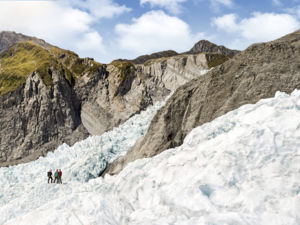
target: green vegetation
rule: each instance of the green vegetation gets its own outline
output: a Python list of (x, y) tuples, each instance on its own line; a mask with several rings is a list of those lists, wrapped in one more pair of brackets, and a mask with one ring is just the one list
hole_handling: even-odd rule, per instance
[(140, 56), (133, 60), (129, 60), (133, 63), (136, 64), (143, 64), (147, 61), (151, 60), (152, 59), (156, 59), (166, 57), (171, 57), (177, 55), (178, 55), (178, 53), (172, 50), (166, 50), (168, 51), (163, 51), (154, 53), (150, 55), (144, 55)]
[(120, 74), (119, 81), (122, 82), (126, 80), (131, 77), (134, 73), (134, 65), (130, 62), (126, 61), (122, 61), (116, 60), (110, 64), (116, 67), (117, 67), (120, 72)]
[(63, 50), (56, 47), (52, 47), (50, 50), (51, 53), (63, 66), (65, 68), (70, 72), (75, 79), (82, 76), (87, 73), (91, 76), (94, 72), (95, 73), (102, 64), (94, 61), (93, 59), (89, 58), (84, 58), (86, 59), (81, 58), (75, 53), (71, 51), (67, 50)]
[(207, 59), (208, 67), (210, 68), (215, 67), (223, 63), (228, 60), (229, 60), (229, 57), (226, 56), (221, 54), (213, 53), (205, 53), (206, 59)]
[[(74, 85), (78, 78), (86, 74), (90, 77), (93, 76), (102, 64), (96, 62), (92, 59), (88, 58), (83, 59), (73, 52), (55, 47), (45, 48), (31, 41), (21, 42), (13, 46), (8, 50), (0, 54), (0, 96), (15, 90), (26, 81), (26, 78), (31, 74), (36, 71), (43, 81), (46, 86), (50, 88), (52, 81), (52, 71), (57, 70), (68, 81), (70, 85)], [(117, 60), (110, 63), (114, 66), (121, 72), (117, 75), (120, 83), (121, 83), (131, 78), (134, 74), (135, 67), (132, 62)], [(208, 62), (209, 68), (214, 67), (221, 64), (229, 59), (228, 57), (220, 54), (212, 53), (204, 53)], [(144, 65), (149, 65), (154, 62), (162, 62), (171, 57), (165, 56), (160, 58), (151, 59), (145, 62)]]
[(51, 65), (58, 64), (51, 56), (48, 51), (43, 48), (36, 45), (30, 42), (20, 43), (12, 47), (7, 51), (0, 55), (0, 96), (10, 91), (12, 91), (25, 82), (26, 78), (33, 72), (36, 71), (43, 76), (41, 77), (46, 85), (49, 85), (51, 81), (51, 76), (49, 73), (49, 69)]
[(149, 66), (153, 63), (166, 61), (167, 60), (172, 57), (175, 57), (173, 56), (166, 56), (164, 57), (152, 59), (150, 59), (145, 62), (144, 61), (144, 66)]
[(83, 59), (79, 58), (78, 58), (74, 60), (74, 62), (70, 68), (72, 72), (74, 72), (77, 76), (81, 76), (85, 70), (84, 66), (83, 65)]
[(92, 59), (83, 59), (78, 57), (78, 55), (70, 51), (59, 49), (61, 48), (53, 47), (47, 49), (32, 42), (28, 41), (29, 42), (21, 42), (13, 46), (8, 50), (0, 55), (0, 96), (15, 90), (26, 81), (26, 78), (31, 74), (36, 71), (43, 81), (46, 86), (50, 87), (52, 80), (52, 70), (58, 70), (63, 75), (68, 82), (72, 85), (76, 82), (76, 78), (80, 77), (87, 73), (90, 76), (94, 74), (101, 65), (102, 64), (96, 62)]

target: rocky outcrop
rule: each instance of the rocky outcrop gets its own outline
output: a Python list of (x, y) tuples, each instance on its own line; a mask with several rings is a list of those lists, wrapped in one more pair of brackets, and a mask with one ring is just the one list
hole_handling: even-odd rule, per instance
[[(8, 93), (0, 98), (0, 125), (1, 129), (0, 134), (0, 165), (4, 166), (20, 162), (26, 162), (35, 159), (50, 150), (65, 142), (72, 144), (79, 139), (87, 137), (88, 133), (81, 125), (81, 121), (79, 113), (80, 103), (67, 81), (60, 75), (58, 71), (52, 71), (53, 84), (48, 88), (37, 73), (33, 73), (26, 79), (26, 83), (13, 92)], [(72, 137), (72, 133), (76, 133), (76, 138)]]
[[(145, 64), (134, 64), (129, 61), (115, 61), (107, 65), (98, 63), (89, 58), (81, 59), (75, 53), (52, 46), (40, 40), (13, 33), (5, 32), (0, 40), (6, 50), (0, 53), (0, 139), (1, 143), (0, 150), (0, 166), (5, 166), (33, 160), (46, 153), (54, 150), (62, 143), (72, 144), (90, 135), (99, 135), (126, 121), (130, 117), (156, 102), (164, 99), (171, 91), (175, 91), (179, 86), (202, 75), (202, 71), (206, 70), (227, 60), (226, 56), (214, 54), (179, 55), (148, 60)], [(8, 49), (4, 46), (13, 44)]]
[(22, 42), (31, 41), (37, 44), (46, 48), (50, 48), (52, 46), (44, 41), (44, 40), (33, 37), (30, 37), (22, 34), (9, 31), (2, 31), (4, 32), (0, 32), (0, 53), (1, 53), (7, 50), (13, 45), (19, 42)]
[[(85, 128), (93, 135), (99, 135), (119, 125), (138, 112), (144, 109), (151, 104), (157, 101), (161, 101), (169, 94), (170, 90), (166, 89), (162, 84), (158, 84), (153, 77), (145, 77), (137, 75), (133, 65), (129, 63), (119, 62), (119, 64), (105, 66), (105, 72), (99, 80), (91, 80), (83, 76), (75, 87), (82, 101), (81, 116), (82, 122)], [(125, 71), (127, 75), (121, 74)]]
[[(106, 66), (106, 78), (97, 81), (93, 87), (85, 88), (91, 81), (85, 77), (80, 78), (78, 84), (79, 90), (88, 90), (88, 93), (80, 94), (82, 101), (81, 117), (84, 127), (88, 130), (90, 134), (99, 135), (108, 130), (124, 122), (129, 118), (138, 112), (144, 109), (148, 106), (158, 101), (162, 101), (171, 91), (175, 91), (179, 86), (202, 75), (210, 69), (211, 60), (215, 60), (214, 56), (220, 56), (217, 54), (199, 54), (197, 55), (179, 55), (174, 57), (162, 58), (149, 61), (145, 64), (134, 65), (129, 62), (123, 61), (116, 61)], [(221, 56), (224, 60), (228, 60), (226, 56)]]
[(175, 91), (178, 87), (193, 79), (194, 79), (206, 73), (210, 69), (216, 65), (221, 64), (229, 59), (229, 58), (223, 55), (212, 53), (200, 53), (202, 54), (186, 55), (179, 55), (171, 57), (165, 57), (153, 60), (149, 60), (143, 64), (136, 65), (137, 71), (140, 75), (152, 76), (165, 86), (169, 90)]
[(290, 93), (295, 89), (300, 89), (300, 29), (296, 32), (277, 40), (271, 42), (252, 45), (236, 57), (215, 68), (205, 75), (184, 85), (177, 89), (173, 96), (168, 100), (166, 104), (157, 114), (152, 121), (148, 132), (144, 138), (140, 139), (130, 151), (123, 157), (108, 166), (102, 175), (108, 174), (115, 174), (121, 171), (124, 166), (130, 162), (140, 158), (151, 157), (167, 149), (181, 145), (185, 137), (193, 128), (216, 118), (245, 104), (252, 104), (263, 98), (273, 97), (276, 91), (280, 91)]
[(224, 55), (225, 55), (230, 58), (239, 53), (241, 51), (236, 50), (232, 50), (227, 48), (223, 46), (219, 46), (206, 40), (202, 40), (198, 42), (185, 54), (189, 54), (208, 53), (218, 53)]

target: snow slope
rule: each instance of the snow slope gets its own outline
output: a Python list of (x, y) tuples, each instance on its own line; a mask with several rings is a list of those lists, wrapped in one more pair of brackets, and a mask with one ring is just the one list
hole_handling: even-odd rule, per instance
[[(78, 173), (73, 174), (73, 169), (64, 168), (67, 183), (62, 185), (46, 184), (43, 176), (30, 179), (31, 183), (19, 178), (18, 172), (25, 176), (29, 174), (34, 176), (36, 170), (44, 172), (54, 164), (54, 156), (46, 157), (35, 162), (8, 168), (0, 168), (1, 193), (0, 224), (128, 224), (193, 224), (218, 225), (222, 224), (239, 225), (296, 225), (300, 224), (300, 91), (295, 91), (290, 95), (278, 92), (274, 98), (262, 100), (254, 105), (246, 105), (215, 120), (194, 129), (186, 138), (182, 146), (168, 150), (153, 158), (138, 160), (129, 164), (118, 176), (108, 176), (104, 178), (88, 179), (93, 170), (84, 160), (77, 162), (84, 154), (76, 159), (65, 160), (69, 153), (62, 157), (62, 161), (67, 161), (69, 165), (78, 165)], [(115, 141), (111, 135), (111, 146), (118, 145), (119, 141)], [(116, 136), (124, 136), (129, 131), (125, 129)], [(64, 150), (58, 155), (64, 155)]]

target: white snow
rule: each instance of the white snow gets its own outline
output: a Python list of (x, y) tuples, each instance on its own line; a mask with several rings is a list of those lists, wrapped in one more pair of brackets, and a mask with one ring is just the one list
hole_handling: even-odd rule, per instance
[[(253, 105), (246, 105), (240, 108), (192, 130), (181, 146), (166, 151), (152, 158), (138, 160), (128, 165), (118, 176), (90, 179), (97, 176), (103, 165), (114, 158), (111, 148), (117, 154), (124, 154), (142, 132), (137, 128), (140, 121), (148, 125), (153, 115), (136, 117), (124, 129), (121, 125), (118, 131), (113, 131), (100, 137), (92, 137), (72, 147), (62, 146), (52, 154), (31, 163), (0, 169), (0, 224), (73, 224), (155, 224), (254, 225), (300, 225), (300, 91), (295, 91), (290, 95), (278, 92), (274, 98), (262, 100)], [(62, 168), (64, 184), (46, 184), (46, 173), (49, 168)]]

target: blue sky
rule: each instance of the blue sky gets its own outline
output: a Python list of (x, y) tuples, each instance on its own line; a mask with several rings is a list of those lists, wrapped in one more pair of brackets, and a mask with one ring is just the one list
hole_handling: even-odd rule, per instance
[(101, 62), (106, 63), (118, 58), (124, 58), (131, 59), (143, 54), (148, 54), (158, 51), (171, 49), (181, 52), (188, 50), (199, 40), (206, 39), (217, 44), (221, 44), (227, 47), (242, 50), (253, 43), (273, 40), (300, 28), (300, 0), (160, 0), (131, 0), (127, 1), (115, 0), (68, 0), (46, 1), (24, 1), (0, 0), (0, 30), (10, 30), (41, 38), (54, 45), (74, 51), (82, 57), (92, 57)]

